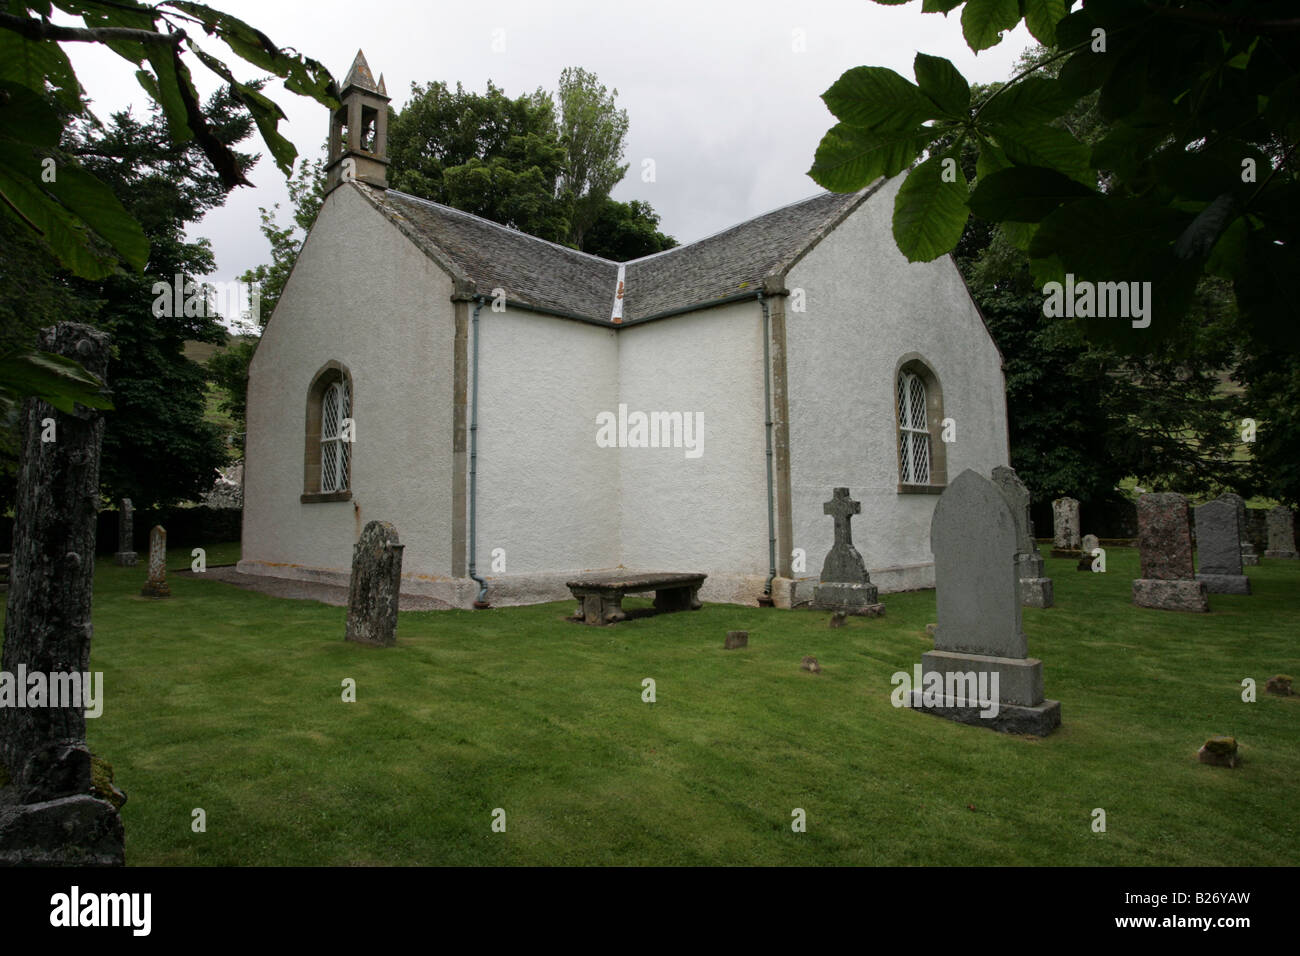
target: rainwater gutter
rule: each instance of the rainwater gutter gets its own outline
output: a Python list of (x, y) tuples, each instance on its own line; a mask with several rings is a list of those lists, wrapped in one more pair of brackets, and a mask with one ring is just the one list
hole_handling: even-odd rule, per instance
[(772, 585), (777, 574), (776, 557), (776, 538), (774, 508), (773, 475), (773, 424), (771, 406), (770, 318), (769, 308), (764, 293), (760, 290), (756, 295), (763, 314), (764, 389), (765, 397), (764, 410), (765, 424), (767, 513), (769, 537), (768, 549), (769, 555), (769, 574), (765, 582), (763, 593), (759, 600), (760, 606), (773, 606)]

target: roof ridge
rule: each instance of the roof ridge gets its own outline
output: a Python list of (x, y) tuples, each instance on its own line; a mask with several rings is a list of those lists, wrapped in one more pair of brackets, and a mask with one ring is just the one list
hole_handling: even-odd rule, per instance
[(386, 191), (416, 202), (435, 207), (491, 226), (510, 234), (524, 237), (553, 247), (559, 250), (592, 259), (610, 266), (618, 266), (620, 263), (539, 237), (526, 232), (465, 211), (448, 205), (390, 188)]
[(831, 195), (856, 196), (861, 190), (851, 194), (842, 194), (834, 193), (828, 190), (823, 190), (812, 195), (775, 207), (734, 224), (723, 228), (693, 241), (631, 260), (627, 260), (626, 265), (643, 262), (656, 257), (684, 250), (703, 242), (718, 237), (747, 225), (757, 220), (789, 208)]

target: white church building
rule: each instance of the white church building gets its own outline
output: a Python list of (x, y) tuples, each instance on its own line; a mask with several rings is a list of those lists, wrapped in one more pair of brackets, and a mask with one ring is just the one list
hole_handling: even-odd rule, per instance
[(854, 542), (881, 592), (934, 586), (929, 527), (938, 492), (965, 468), (985, 474), (1008, 461), (1007, 415), (1000, 355), (952, 259), (909, 264), (892, 241), (891, 215), (900, 177), (851, 194), (820, 193), (684, 246), (619, 265), (386, 187), (387, 98), (359, 54), (331, 127), (328, 193), (256, 350), (249, 376), (241, 572), (347, 585), (354, 541), (369, 520), (391, 521), (404, 544), (403, 590), (463, 606), (520, 604), (568, 598), (564, 582), (584, 573), (616, 570), (706, 572), (701, 600), (753, 603), (766, 593), (783, 608), (808, 599), (833, 538), (833, 521), (822, 512), (835, 487), (847, 486), (862, 508), (853, 523)]

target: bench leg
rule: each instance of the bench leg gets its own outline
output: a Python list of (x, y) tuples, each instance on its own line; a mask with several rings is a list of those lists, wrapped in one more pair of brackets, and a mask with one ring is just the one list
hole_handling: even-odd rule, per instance
[(582, 603), (576, 616), (582, 620), (586, 625), (597, 626), (615, 623), (626, 619), (626, 613), (621, 606), (622, 595), (607, 596), (598, 594), (588, 594), (583, 596)]
[(658, 612), (666, 613), (697, 609), (701, 606), (694, 598), (695, 589), (688, 587), (672, 587), (655, 591), (654, 606)]

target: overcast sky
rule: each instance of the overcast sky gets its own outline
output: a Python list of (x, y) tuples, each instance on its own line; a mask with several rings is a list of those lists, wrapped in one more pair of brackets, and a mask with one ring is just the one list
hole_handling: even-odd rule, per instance
[[(614, 198), (647, 200), (662, 217), (661, 229), (686, 243), (820, 190), (806, 174), (820, 138), (835, 121), (819, 97), (845, 70), (860, 65), (886, 65), (910, 79), (916, 51), (949, 58), (974, 83), (1007, 79), (1018, 54), (1034, 42), (1022, 25), (992, 49), (975, 56), (964, 43), (957, 15), (922, 14), (919, 2), (887, 7), (865, 0), (763, 0), (616, 2), (609, 0), (485, 0), (457, 4), (396, 0), (211, 0), (212, 5), (249, 21), (275, 41), (319, 60), (341, 81), (360, 47), (399, 111), (409, 97), (411, 84), (440, 80), (482, 92), (489, 78), (512, 97), (540, 88), (554, 92), (562, 68), (576, 65), (595, 72), (629, 114), (628, 175), (613, 191)], [(257, 140), (262, 158), (250, 177), (257, 188), (239, 188), (189, 233), (211, 239), (219, 266), (212, 280), (228, 280), (269, 258), (269, 246), (259, 231), (258, 207), (289, 203), (283, 177)], [(128, 62), (92, 44), (64, 44), (100, 118), (131, 104), (143, 112), (148, 102)], [(327, 132), (328, 112), (314, 101), (288, 93), (277, 81), (266, 89), (290, 117), (280, 128), (304, 156), (314, 157)], [(259, 74), (215, 39), (200, 36), (201, 44), (246, 80)], [(192, 55), (186, 56), (205, 96), (218, 83)], [(645, 157), (655, 160), (656, 182), (644, 183), (639, 174)], [(493, 52), (495, 31), (504, 39), (504, 51)], [(805, 50), (795, 51), (796, 31), (801, 31)]]

